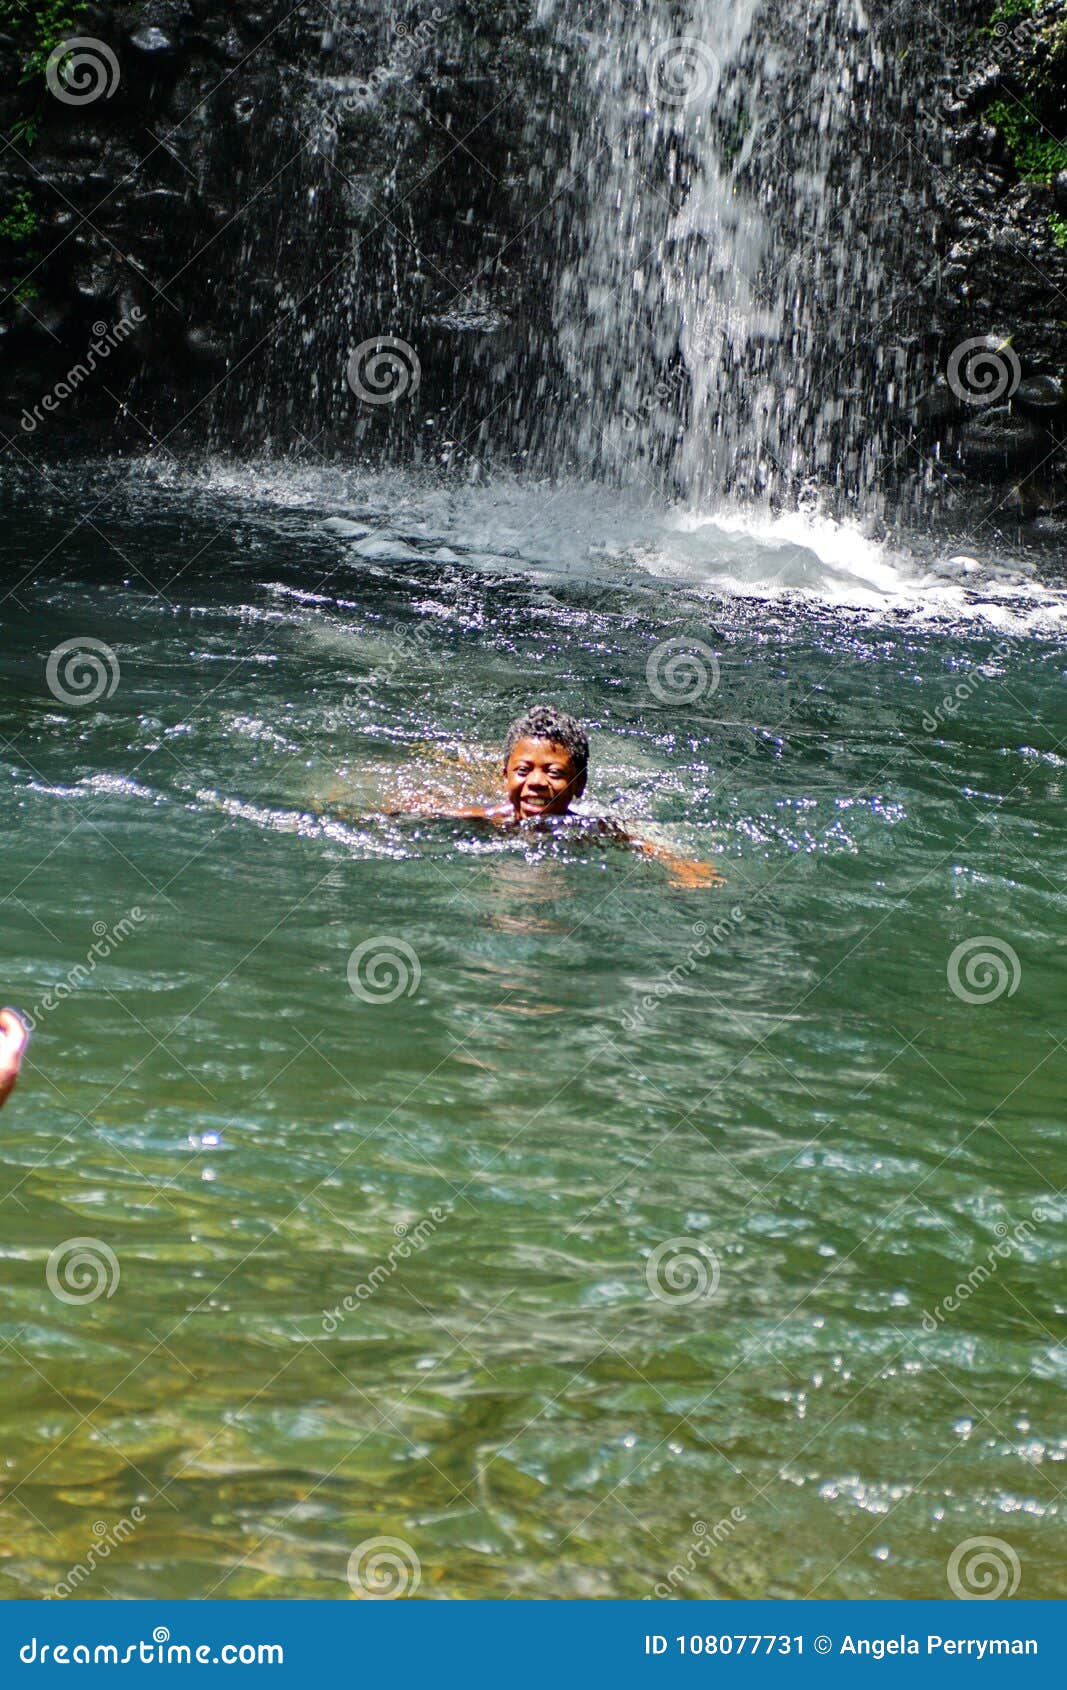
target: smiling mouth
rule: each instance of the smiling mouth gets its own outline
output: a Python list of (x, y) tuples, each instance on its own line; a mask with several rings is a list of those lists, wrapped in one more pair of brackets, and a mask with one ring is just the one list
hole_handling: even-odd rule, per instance
[(549, 798), (541, 798), (523, 797), (521, 801), (521, 806), (523, 809), (539, 811), (546, 809), (551, 801)]

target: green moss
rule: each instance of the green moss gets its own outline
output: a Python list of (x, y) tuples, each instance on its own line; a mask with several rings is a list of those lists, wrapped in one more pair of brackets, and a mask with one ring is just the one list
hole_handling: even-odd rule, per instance
[(1053, 212), (1049, 218), (1049, 227), (1056, 245), (1063, 249), (1067, 249), (1067, 219)]
[(36, 284), (21, 279), (28, 268), (32, 269), (39, 259), (33, 242), (39, 228), (40, 218), (29, 189), (17, 191), (8, 201), (0, 214), (0, 294), (21, 301), (37, 297)]
[(995, 102), (986, 109), (986, 120), (997, 127), (1005, 138), (1020, 176), (1030, 180), (1048, 182), (1061, 170), (1067, 169), (1067, 143), (1054, 137), (1030, 108), (1021, 101), (1010, 99)]
[(88, 8), (88, 0), (38, 0), (37, 4), (28, 0), (0, 0), (0, 29), (14, 38), (23, 55), (22, 80), (27, 81), (43, 75), (50, 53), (59, 43), (77, 31), (79, 21)]

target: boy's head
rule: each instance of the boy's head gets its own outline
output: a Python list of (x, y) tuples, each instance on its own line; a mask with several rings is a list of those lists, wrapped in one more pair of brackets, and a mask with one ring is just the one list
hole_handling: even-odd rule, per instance
[(508, 798), (519, 819), (566, 813), (572, 801), (581, 797), (586, 785), (589, 752), (586, 732), (574, 718), (550, 706), (537, 706), (513, 721), (507, 732), (504, 753), (504, 772)]

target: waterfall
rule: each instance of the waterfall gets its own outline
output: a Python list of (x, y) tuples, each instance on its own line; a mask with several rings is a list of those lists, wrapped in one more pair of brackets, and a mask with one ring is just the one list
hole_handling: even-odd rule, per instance
[[(903, 75), (901, 41), (911, 8), (851, 0), (812, 0), (800, 11), (776, 0), (593, 0), (579, 11), (563, 0), (460, 7), (390, 0), (371, 14), (359, 0), (341, 0), (324, 21), (319, 53), (293, 90), (294, 120), (305, 144), (277, 214), (250, 238), (249, 269), (271, 278), (284, 317), (267, 364), (228, 386), (226, 426), (245, 432), (258, 416), (262, 435), (332, 456), (369, 452), (440, 464), (521, 465), (653, 486), (702, 505), (724, 496), (794, 503), (815, 487), (868, 507), (893, 463), (892, 421), (923, 296), (916, 288), (917, 225), (926, 214), (916, 119), (918, 71)], [(351, 357), (382, 342), (377, 373), (399, 384), (405, 403), (376, 402), (351, 381)]]

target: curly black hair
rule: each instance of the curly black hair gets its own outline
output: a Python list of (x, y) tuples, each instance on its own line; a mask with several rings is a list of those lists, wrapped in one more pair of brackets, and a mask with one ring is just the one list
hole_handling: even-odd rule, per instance
[(527, 738), (549, 741), (562, 746), (571, 756), (580, 779), (584, 782), (588, 771), (589, 747), (587, 734), (579, 722), (568, 714), (548, 705), (537, 705), (512, 721), (507, 731), (504, 749), (504, 763), (505, 769), (515, 746), (521, 740)]

